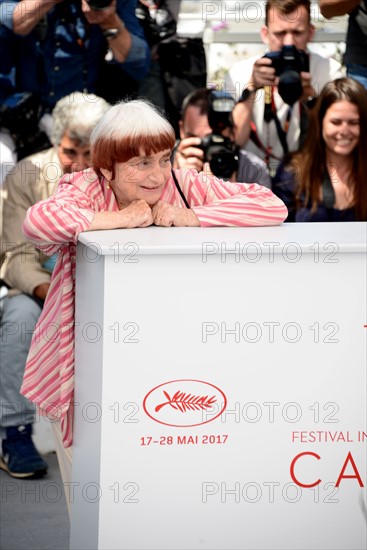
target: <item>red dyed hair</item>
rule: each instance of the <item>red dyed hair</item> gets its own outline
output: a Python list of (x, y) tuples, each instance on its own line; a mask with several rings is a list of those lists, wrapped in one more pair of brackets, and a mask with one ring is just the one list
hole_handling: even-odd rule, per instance
[(93, 168), (97, 174), (101, 176), (101, 168), (114, 172), (115, 164), (126, 162), (132, 158), (143, 155), (149, 156), (165, 150), (172, 150), (175, 143), (175, 132), (170, 124), (152, 104), (143, 100), (133, 100), (119, 103), (111, 108), (97, 125), (91, 136), (91, 151)]

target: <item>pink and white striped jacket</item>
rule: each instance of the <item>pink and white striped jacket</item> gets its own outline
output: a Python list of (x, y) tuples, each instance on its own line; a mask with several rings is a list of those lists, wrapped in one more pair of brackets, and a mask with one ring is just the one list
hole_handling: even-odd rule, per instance
[[(65, 447), (72, 445), (73, 398), (74, 376), (74, 298), (76, 245), (79, 233), (88, 229), (96, 212), (119, 209), (114, 195), (104, 179), (98, 179), (95, 173), (90, 169), (83, 172), (66, 175), (61, 179), (55, 194), (48, 199), (37, 203), (28, 210), (23, 227), (26, 237), (48, 255), (59, 253), (53, 273), (50, 287), (45, 304), (34, 333), (26, 365), (21, 392), (38, 406), (49, 418), (60, 419)], [(216, 226), (267, 226), (280, 224), (287, 216), (286, 206), (268, 189), (256, 184), (231, 183), (191, 170), (175, 170), (176, 175), (186, 199), (203, 227)], [(161, 200), (176, 206), (185, 207), (171, 177), (163, 189)]]

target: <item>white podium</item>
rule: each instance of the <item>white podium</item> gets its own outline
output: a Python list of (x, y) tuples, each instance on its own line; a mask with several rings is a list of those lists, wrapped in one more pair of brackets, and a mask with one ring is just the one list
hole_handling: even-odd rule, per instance
[(140, 550), (366, 549), (366, 341), (367, 327), (366, 294), (366, 255), (367, 223), (323, 224), (287, 224), (273, 228), (154, 228), (81, 233), (77, 256), (76, 313), (76, 360), (73, 492), (71, 507), (71, 549)]

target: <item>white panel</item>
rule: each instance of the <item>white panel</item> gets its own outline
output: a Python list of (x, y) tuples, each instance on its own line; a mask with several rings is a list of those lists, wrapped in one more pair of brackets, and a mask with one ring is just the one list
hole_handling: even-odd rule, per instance
[[(95, 386), (100, 388), (101, 420), (97, 423), (76, 420), (78, 463), (84, 465), (100, 452), (100, 474), (95, 480), (103, 492), (97, 506), (80, 499), (86, 518), (92, 508), (100, 533), (92, 545), (90, 533), (85, 548), (140, 550), (187, 549), (361, 549), (366, 547), (365, 493), (356, 476), (366, 485), (366, 444), (357, 440), (366, 427), (366, 257), (361, 238), (354, 253), (344, 237), (346, 251), (325, 249), (321, 256), (303, 248), (313, 244), (305, 242), (298, 258), (289, 247), (286, 254), (260, 254), (257, 262), (249, 255), (210, 255), (205, 263), (200, 253), (201, 241), (196, 243), (189, 230), (181, 233), (176, 252), (151, 253), (145, 241), (151, 240), (156, 228), (141, 231), (142, 252), (133, 257), (106, 255), (104, 276), (90, 264), (94, 274), (83, 279), (83, 294), (89, 303), (93, 295), (102, 310), (94, 281), (94, 291), (89, 291), (89, 281), (98, 275), (106, 293), (102, 315), (103, 358), (92, 359), (97, 344), (82, 339), (77, 378), (84, 382), (91, 363), (99, 367), (88, 382), (94, 391), (83, 390), (84, 400), (96, 401)], [(309, 484), (322, 480), (315, 488), (301, 488), (290, 475), (290, 465), (299, 453), (315, 453), (300, 457), (293, 470), (300, 483)], [(355, 463), (355, 472), (350, 461), (343, 475), (355, 475), (342, 480), (338, 491), (334, 486), (350, 451)], [(191, 394), (191, 403), (216, 402), (212, 409), (192, 411), (187, 404), (187, 393)], [(97, 433), (93, 448), (85, 444), (84, 431)], [(231, 244), (230, 233), (224, 229), (216, 242)], [(277, 240), (270, 228), (260, 236), (264, 242)], [(327, 224), (318, 241), (323, 248), (329, 239)], [(85, 319), (83, 300), (79, 300), (77, 315)], [(179, 392), (186, 393), (180, 406), (172, 397)], [(184, 243), (189, 243), (191, 253), (183, 254)], [(286, 242), (297, 242), (288, 231)], [(166, 239), (176, 239), (174, 228)], [(224, 394), (228, 402), (221, 414)], [(351, 230), (351, 242), (359, 240)]]

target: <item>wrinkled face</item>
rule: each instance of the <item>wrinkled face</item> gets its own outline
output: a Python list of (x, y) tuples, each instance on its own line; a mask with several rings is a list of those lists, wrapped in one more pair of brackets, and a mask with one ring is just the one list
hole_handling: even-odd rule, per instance
[(306, 50), (307, 43), (312, 40), (314, 33), (314, 27), (310, 24), (309, 15), (305, 7), (301, 6), (296, 10), (288, 14), (282, 14), (277, 9), (273, 8), (269, 10), (268, 25), (263, 27), (261, 33), (262, 39), (269, 47), (269, 51), (280, 51), (284, 45), (294, 45), (297, 49)]
[(141, 156), (131, 158), (128, 162), (116, 163), (114, 169), (114, 179), (111, 180), (112, 172), (105, 169), (101, 169), (102, 174), (109, 180), (120, 208), (127, 207), (133, 200), (144, 199), (151, 207), (159, 200), (165, 185), (171, 174), (171, 161), (170, 163), (171, 150), (167, 149), (158, 153), (147, 156), (142, 152)]
[(196, 106), (189, 106), (186, 110), (184, 120), (180, 124), (180, 135), (181, 139), (189, 137), (197, 137), (202, 138), (212, 133), (212, 131), (209, 125), (208, 118), (207, 114), (200, 114), (200, 108)]
[(58, 147), (58, 154), (62, 169), (64, 174), (74, 172), (81, 171), (89, 167), (91, 163), (90, 154), (90, 145), (82, 146), (77, 145), (75, 141), (71, 140), (66, 132), (62, 138), (59, 146)]
[(326, 112), (322, 125), (322, 134), (326, 147), (327, 152), (338, 155), (346, 156), (350, 155), (359, 142), (360, 128), (359, 119), (360, 121), (359, 112), (357, 106), (349, 101), (344, 100), (332, 104)]

